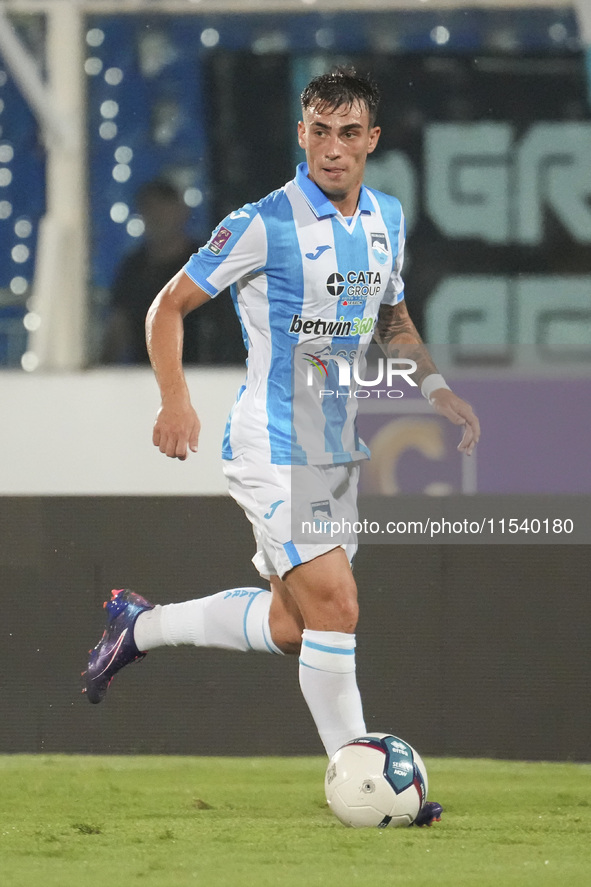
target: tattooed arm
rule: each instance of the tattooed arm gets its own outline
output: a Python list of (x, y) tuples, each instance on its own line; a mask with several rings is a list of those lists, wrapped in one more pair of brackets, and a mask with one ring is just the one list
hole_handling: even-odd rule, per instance
[(438, 372), (408, 312), (405, 301), (392, 306), (384, 304), (380, 306), (377, 323), (374, 333), (374, 338), (388, 357), (398, 357), (413, 360), (417, 363), (417, 370), (413, 377), (415, 382), (420, 386), (427, 376)]
[[(420, 387), (428, 376), (438, 376), (438, 371), (407, 310), (406, 303), (402, 301), (392, 306), (384, 304), (380, 306), (374, 338), (387, 356), (414, 360), (418, 368), (412, 377)], [(429, 395), (429, 404), (439, 413), (449, 419), (452, 423), (463, 426), (464, 431), (458, 450), (470, 455), (480, 437), (480, 425), (477, 417), (468, 403), (457, 396), (448, 387), (435, 387)]]

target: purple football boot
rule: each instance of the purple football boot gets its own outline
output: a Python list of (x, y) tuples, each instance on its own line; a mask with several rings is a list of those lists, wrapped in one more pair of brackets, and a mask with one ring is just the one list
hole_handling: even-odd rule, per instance
[(413, 825), (421, 827), (426, 826), (431, 826), (435, 822), (440, 822), (443, 809), (442, 805), (436, 802), (430, 801), (426, 801), (413, 823)]
[(91, 703), (96, 704), (102, 701), (115, 674), (122, 668), (132, 662), (142, 659), (146, 654), (138, 649), (133, 639), (133, 627), (137, 618), (143, 612), (155, 607), (141, 596), (127, 589), (111, 591), (112, 598), (104, 604), (108, 614), (106, 627), (100, 642), (91, 650), (87, 669), (83, 674), (85, 686), (82, 692), (86, 694)]

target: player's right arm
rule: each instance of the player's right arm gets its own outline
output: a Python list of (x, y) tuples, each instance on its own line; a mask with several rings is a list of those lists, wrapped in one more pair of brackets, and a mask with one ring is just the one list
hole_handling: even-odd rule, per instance
[(200, 428), (199, 418), (192, 405), (182, 363), (183, 343), (183, 318), (191, 311), (208, 301), (211, 297), (194, 282), (182, 269), (162, 289), (150, 307), (146, 320), (146, 339), (149, 356), (161, 394), (161, 403), (153, 429), (153, 443), (164, 454), (171, 458), (186, 459), (189, 450), (197, 451)]
[(167, 456), (184, 460), (190, 451), (196, 451), (200, 428), (199, 418), (192, 406), (182, 364), (183, 338), (183, 318), (191, 311), (203, 304), (244, 275), (262, 267), (266, 261), (267, 249), (266, 230), (255, 205), (246, 204), (243, 208), (232, 213), (214, 230), (210, 239), (164, 287), (149, 309), (146, 321), (146, 335), (148, 351), (160, 390), (162, 401), (154, 427), (153, 442)]

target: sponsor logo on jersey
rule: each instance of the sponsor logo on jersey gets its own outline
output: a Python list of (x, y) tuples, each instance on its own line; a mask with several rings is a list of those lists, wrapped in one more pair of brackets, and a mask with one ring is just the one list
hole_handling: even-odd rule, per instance
[(372, 251), (374, 256), (380, 264), (385, 264), (388, 259), (388, 245), (386, 235), (380, 232), (370, 234)]
[(316, 247), (315, 252), (310, 252), (305, 254), (306, 258), (307, 258), (313, 261), (317, 259), (327, 250), (331, 249), (331, 245), (321, 245)]
[(340, 296), (343, 292), (345, 288), (345, 279), (342, 274), (335, 272), (328, 276), (326, 283), (326, 287), (329, 294), (333, 296)]
[(268, 512), (264, 514), (264, 519), (270, 520), (273, 516), (275, 512), (279, 505), (283, 504), (285, 500), (277, 500), (272, 503), (270, 507)]
[(232, 232), (222, 226), (219, 229), (207, 245), (207, 248), (215, 255), (219, 255), (222, 250), (232, 235)]
[(375, 316), (357, 317), (347, 320), (342, 316), (336, 319), (330, 319), (319, 317), (308, 319), (303, 318), (297, 314), (293, 314), (289, 329), (289, 333), (299, 333), (339, 337), (364, 335), (373, 331), (376, 320)]
[(332, 296), (340, 296), (344, 294), (350, 304), (363, 304), (362, 300), (354, 303), (350, 299), (364, 300), (379, 293), (381, 288), (381, 272), (367, 271), (349, 271), (345, 276), (338, 272), (334, 272), (327, 277), (326, 286), (327, 292)]

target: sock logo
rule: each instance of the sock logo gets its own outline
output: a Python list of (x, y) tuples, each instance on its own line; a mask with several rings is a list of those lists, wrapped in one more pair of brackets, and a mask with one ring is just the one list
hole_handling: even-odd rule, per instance
[(265, 515), (264, 513), (264, 518), (268, 520), (272, 518), (278, 506), (286, 500), (278, 500), (271, 504), (269, 511)]

